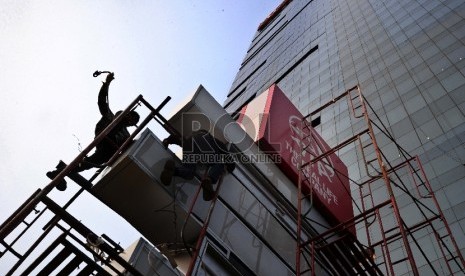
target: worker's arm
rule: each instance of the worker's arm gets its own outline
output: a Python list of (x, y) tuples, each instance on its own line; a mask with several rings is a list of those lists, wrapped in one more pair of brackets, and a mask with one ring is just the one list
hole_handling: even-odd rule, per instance
[(170, 136), (164, 139), (162, 143), (166, 149), (169, 146), (167, 145), (173, 144), (181, 146), (182, 142), (181, 138), (179, 136), (172, 134)]
[(106, 81), (103, 83), (98, 96), (98, 102), (99, 110), (102, 116), (107, 117), (112, 120), (113, 114), (111, 110), (110, 110), (108, 98), (109, 85), (114, 78), (114, 73), (109, 73), (107, 76)]

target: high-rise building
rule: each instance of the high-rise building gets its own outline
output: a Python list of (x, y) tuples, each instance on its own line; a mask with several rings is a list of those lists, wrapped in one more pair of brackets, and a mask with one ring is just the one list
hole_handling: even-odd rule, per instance
[[(372, 110), (371, 115), (383, 124), (393, 139), (379, 138), (378, 143), (382, 152), (396, 165), (401, 157), (398, 145), (410, 154), (419, 156), (427, 176), (461, 251), (465, 253), (465, 199), (463, 195), (465, 183), (465, 3), (456, 0), (446, 1), (417, 0), (407, 1), (390, 0), (386, 1), (370, 0), (348, 1), (299, 0), (295, 1), (284, 1), (258, 28), (225, 101), (224, 106), (228, 112), (235, 114), (273, 84), (277, 84), (305, 116), (357, 85)], [(320, 124), (316, 128), (331, 147), (337, 145), (346, 134), (354, 129), (353, 121), (345, 109), (338, 106), (325, 113), (315, 114)], [(350, 177), (359, 180), (365, 175), (359, 152), (359, 158), (346, 159)], [(397, 197), (403, 218), (411, 216), (407, 201), (402, 197)], [(435, 251), (430, 246), (424, 245), (426, 251)], [(409, 269), (397, 268), (402, 272)], [(441, 259), (439, 254), (433, 260)], [(428, 266), (422, 262), (419, 267)]]
[[(68, 165), (59, 163), (60, 173), (47, 186), (37, 191), (0, 226), (0, 269), (7, 275), (120, 275), (125, 272), (134, 275), (453, 275), (463, 275), (465, 268), (464, 254), (465, 200), (462, 194), (465, 180), (464, 111), (465, 5), (459, 1), (285, 0), (260, 24), (222, 107), (202, 85), (171, 118), (165, 119), (159, 112), (169, 98), (155, 108), (139, 95), (111, 125), (115, 125), (132, 109), (144, 109), (146, 116), (110, 161), (88, 180), (74, 170), (88, 153), (105, 137), (102, 133)], [(144, 237), (126, 249), (109, 237), (85, 226), (86, 218), (75, 218), (68, 208), (81, 193), (87, 193), (104, 204), (135, 228)], [(193, 133), (210, 134), (227, 146), (226, 155), (217, 155), (213, 147), (179, 159), (159, 133), (155, 134), (147, 127), (153, 119), (177, 140), (192, 141), (188, 145), (206, 145), (189, 139)], [(236, 165), (234, 170), (224, 168), (223, 173), (212, 189), (208, 184), (209, 168), (232, 156)], [(180, 177), (182, 162), (204, 163), (204, 167), (189, 177)], [(69, 188), (55, 198), (51, 192), (65, 177), (78, 185), (79, 190)]]

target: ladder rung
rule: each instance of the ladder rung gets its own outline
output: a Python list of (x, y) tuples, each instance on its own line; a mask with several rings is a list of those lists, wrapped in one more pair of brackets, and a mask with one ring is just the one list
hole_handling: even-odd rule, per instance
[(373, 143), (368, 143), (368, 144), (363, 146), (363, 148), (366, 148), (373, 145)]
[(369, 164), (374, 163), (372, 162), (377, 161), (377, 158), (369, 160), (365, 163)]
[(450, 236), (451, 235), (447, 233), (447, 234), (444, 235), (439, 237), (441, 240), (445, 238)]
[(369, 193), (367, 194), (362, 196), (362, 198), (363, 198), (367, 197), (371, 195), (371, 193)]
[(393, 231), (394, 230), (398, 229), (398, 227), (396, 226), (390, 229), (385, 231), (384, 233), (388, 233)]
[(393, 266), (402, 262), (408, 259), (407, 257), (396, 261), (392, 263)]
[(458, 258), (458, 256), (453, 256), (450, 258), (445, 260), (448, 262), (452, 261)]
[(413, 172), (414, 173), (421, 172), (420, 168), (411, 168)]

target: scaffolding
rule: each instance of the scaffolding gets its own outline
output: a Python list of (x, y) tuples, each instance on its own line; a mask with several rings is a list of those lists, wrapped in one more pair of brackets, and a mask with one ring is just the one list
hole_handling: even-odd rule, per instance
[[(301, 143), (302, 151), (311, 159), (305, 159), (301, 153), (298, 187), (296, 228), (296, 275), (310, 274), (316, 275), (323, 271), (331, 275), (394, 275), (411, 273), (418, 276), (425, 271), (438, 275), (464, 272), (465, 263), (432, 189), (419, 158), (410, 155), (399, 146), (356, 86), (320, 107), (302, 120), (302, 133), (307, 133), (307, 143)], [(68, 165), (62, 162), (58, 165), (62, 171), (47, 186), (38, 190), (0, 226), (0, 262), (9, 257), (7, 275), (25, 275), (39, 271), (42, 276), (59, 271), (58, 275), (67, 275), (79, 267), (79, 275), (106, 275), (112, 273), (121, 275), (126, 272), (136, 275), (143, 275), (119, 255), (123, 250), (119, 245), (104, 234), (99, 236), (65, 210), (85, 191), (92, 193), (93, 182), (100, 173), (100, 169), (88, 180), (73, 171), (83, 159), (131, 110), (142, 105), (148, 108), (150, 112), (113, 157), (105, 165), (113, 164), (129, 146), (135, 137), (154, 119), (171, 134), (180, 135), (159, 112), (171, 98), (166, 98), (157, 108), (153, 107), (140, 95)], [(311, 171), (313, 165), (322, 162), (329, 167), (327, 156), (341, 152), (355, 152), (359, 157), (359, 167), (363, 167), (364, 175), (357, 181), (338, 172), (339, 177), (345, 177), (351, 183), (353, 196), (352, 201), (357, 210), (354, 217), (320, 233), (309, 230), (312, 223), (306, 216), (313, 209), (312, 179), (302, 171), (307, 167)], [(342, 139), (336, 146), (317, 155), (308, 148), (315, 142), (310, 130), (312, 118), (345, 101), (348, 113), (360, 127), (352, 130), (350, 137)], [(202, 251), (205, 247), (210, 218), (213, 213), (222, 181), (222, 177), (217, 186), (214, 198), (210, 203), (206, 217), (200, 220), (201, 226), (195, 247), (183, 243), (191, 257), (186, 275), (198, 275), (203, 266)], [(47, 196), (64, 177), (69, 177), (81, 187), (62, 207)], [(376, 139), (381, 134), (398, 147), (400, 161), (393, 165), (381, 150)], [(193, 212), (201, 188), (200, 184), (189, 206), (181, 235), (189, 219), (196, 219)], [(36, 230), (38, 226), (43, 231), (32, 241), (26, 234)], [(303, 210), (303, 201), (308, 201), (311, 209)], [(424, 250), (425, 243), (430, 242), (432, 250)], [(442, 256), (437, 263), (432, 261), (437, 255)], [(369, 113), (375, 116), (376, 120), (370, 118)], [(356, 237), (351, 229), (357, 229)], [(71, 259), (64, 265), (63, 259)], [(115, 266), (123, 267), (124, 272)]]
[[(136, 137), (153, 119), (169, 133), (181, 137), (179, 132), (160, 114), (161, 109), (168, 103), (171, 97), (167, 97), (157, 108), (153, 107), (140, 95), (118, 116), (74, 159), (67, 165), (61, 160), (57, 166), (60, 172), (51, 182), (42, 189), (38, 190), (19, 207), (0, 227), (0, 264), (8, 265), (6, 275), (28, 275), (32, 273), (49, 276), (52, 272), (57, 275), (68, 275), (72, 272), (78, 275), (122, 275), (127, 272), (133, 275), (144, 275), (124, 259), (120, 255), (124, 250), (106, 235), (97, 235), (65, 210), (85, 191), (95, 196), (92, 190), (93, 182), (101, 173), (105, 167), (114, 163), (131, 144)], [(147, 116), (135, 129), (112, 157), (96, 171), (94, 175), (88, 179), (73, 171), (83, 159), (129, 112), (139, 106), (145, 106), (150, 111)], [(222, 180), (221, 176), (210, 205), (197, 239), (195, 247), (185, 243), (183, 235), (188, 220), (194, 217), (193, 210), (202, 187), (199, 185), (192, 201), (181, 231), (184, 246), (191, 258), (186, 275), (194, 275), (202, 265), (202, 257), (199, 253), (207, 233), (208, 225), (215, 206)], [(53, 200), (48, 195), (64, 177), (68, 177), (81, 187), (62, 207)], [(176, 263), (171, 257), (171, 249), (160, 246), (160, 250), (167, 258), (174, 270)], [(64, 265), (63, 263), (66, 258), (72, 259)], [(22, 243), (27, 243), (27, 249), (24, 249)], [(30, 241), (35, 239), (30, 246)], [(174, 201), (170, 204), (178, 204)], [(199, 175), (195, 176), (200, 179)]]
[[(13, 256), (16, 260), (9, 261), (9, 270), (6, 275), (14, 275), (21, 266), (23, 270), (20, 275), (27, 275), (39, 267), (41, 275), (48, 275), (60, 266), (61, 271), (56, 275), (66, 275), (79, 268), (79, 275), (89, 275), (95, 273), (109, 276), (109, 271), (104, 270), (103, 266), (107, 267), (112, 273), (121, 274), (114, 265), (118, 265), (134, 275), (143, 275), (118, 255), (124, 250), (106, 235), (98, 236), (65, 210), (85, 191), (91, 193), (92, 181), (96, 179), (104, 167), (113, 163), (126, 150), (137, 134), (146, 127), (151, 120), (155, 120), (171, 133), (174, 131), (167, 123), (166, 119), (159, 112), (171, 98), (167, 97), (157, 108), (153, 107), (140, 95), (118, 116), (68, 165), (61, 161), (57, 167), (62, 170), (51, 182), (42, 189), (38, 190), (7, 219), (0, 227), (0, 242), (4, 249), (0, 253), (0, 259)], [(88, 180), (73, 171), (90, 151), (95, 148), (116, 125), (131, 111), (142, 104), (149, 109), (150, 113), (116, 152), (109, 161), (102, 165), (92, 177)], [(80, 185), (80, 189), (61, 207), (47, 196), (66, 175)], [(24, 251), (19, 242), (32, 239), (24, 235), (38, 231), (36, 230), (51, 211), (53, 217), (42, 226), (43, 233)], [(45, 241), (56, 234), (57, 228), (60, 235), (30, 264), (25, 263), (26, 259), (30, 258), (32, 253), (38, 251)], [(61, 267), (63, 260), (72, 255), (73, 259), (66, 266)], [(59, 248), (63, 248), (59, 253), (55, 254)], [(94, 258), (89, 258), (89, 251)]]
[[(202, 267), (202, 256), (200, 256), (201, 248), (205, 238), (207, 234), (208, 226), (216, 204), (220, 189), (222, 183), (223, 177), (220, 177), (215, 193), (211, 201), (210, 205), (208, 209), (207, 215), (202, 226), (196, 245), (193, 252), (188, 251), (191, 257), (191, 261), (187, 271), (186, 276), (196, 275), (196, 271)], [(194, 207), (196, 203), (202, 187), (199, 185), (193, 200), (189, 208), (187, 219), (191, 217)], [(180, 232), (183, 233), (183, 231)]]
[[(305, 213), (302, 207), (303, 200), (312, 200), (312, 194), (303, 194), (301, 188), (305, 185), (313, 186), (312, 179), (303, 173), (299, 173), (297, 215), (296, 275), (308, 274), (317, 275), (317, 264), (333, 275), (394, 275), (407, 274), (420, 275), (427, 272), (431, 275), (453, 275), (459, 272), (465, 272), (465, 262), (437, 200), (418, 156), (411, 156), (398, 144), (369, 104), (357, 85), (309, 114), (302, 121), (302, 129), (310, 128), (311, 117), (324, 113), (327, 109), (344, 106), (344, 101), (355, 125), (364, 125), (358, 129), (353, 129), (352, 136), (344, 140), (330, 150), (318, 156), (308, 150), (309, 145), (303, 143), (301, 156), (306, 154), (311, 156), (310, 160), (301, 159), (300, 171), (319, 162), (325, 162), (325, 158), (330, 154), (351, 151), (359, 156), (359, 166), (365, 171), (358, 182), (345, 175), (350, 180), (352, 191), (359, 194), (352, 198), (357, 212), (354, 218), (340, 223), (328, 230), (315, 236), (311, 236), (305, 233), (301, 223), (305, 220)], [(376, 139), (377, 135), (383, 135), (398, 148), (400, 161), (393, 165), (379, 147)], [(355, 226), (357, 230), (357, 237), (353, 236), (349, 229)], [(309, 140), (313, 143), (311, 135), (307, 130)], [(375, 116), (377, 120), (372, 120), (369, 113)]]

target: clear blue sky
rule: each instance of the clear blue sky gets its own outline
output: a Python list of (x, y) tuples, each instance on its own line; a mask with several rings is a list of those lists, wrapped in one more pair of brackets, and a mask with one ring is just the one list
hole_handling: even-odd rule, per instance
[[(104, 76), (93, 78), (92, 74), (96, 69), (114, 71), (116, 78), (110, 88), (110, 105), (114, 111), (125, 108), (137, 95), (141, 94), (156, 107), (168, 94), (174, 98), (162, 112), (167, 115), (202, 83), (222, 104), (259, 23), (280, 4), (282, 0), (202, 0), (92, 1), (52, 0), (48, 1), (0, 0), (0, 98), (2, 105), (0, 112), (0, 163), (0, 223), (4, 221), (19, 205), (37, 189), (48, 183), (45, 172), (54, 168), (58, 160), (71, 161), (79, 152), (79, 143), (83, 148), (92, 141), (95, 122), (100, 118), (97, 107), (97, 94)], [(105, 207), (95, 209), (91, 198), (82, 197), (75, 214), (98, 233), (106, 233), (125, 246), (137, 238), (137, 234), (130, 234), (123, 228), (118, 232), (108, 231), (109, 226), (104, 224), (119, 220), (106, 213)], [(51, 196), (58, 201), (65, 200), (65, 195), (53, 190)], [(89, 221), (86, 215), (94, 213), (94, 218)]]

